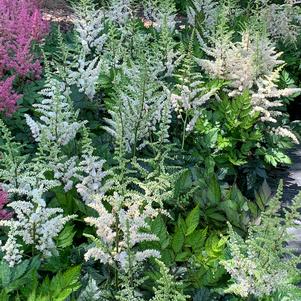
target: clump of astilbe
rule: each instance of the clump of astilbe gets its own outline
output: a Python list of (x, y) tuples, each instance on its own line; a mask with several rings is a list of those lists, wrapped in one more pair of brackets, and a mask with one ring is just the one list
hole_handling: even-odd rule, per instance
[(178, 82), (175, 86), (175, 90), (171, 95), (171, 104), (177, 116), (177, 118), (183, 122), (182, 147), (184, 147), (184, 144), (187, 133), (192, 131), (198, 118), (200, 117), (202, 109), (212, 96), (214, 96), (219, 88), (219, 85), (208, 87), (207, 88), (203, 80), (202, 74), (196, 72), (196, 67), (195, 60), (192, 49), (194, 40), (195, 33), (193, 32), (187, 51), (184, 56), (182, 63), (176, 75), (177, 81)]
[[(132, 192), (130, 196), (129, 191), (125, 197), (115, 193), (111, 196), (105, 196), (101, 199), (96, 198), (94, 203), (89, 204), (91, 208), (95, 209), (99, 216), (98, 218), (93, 217), (89, 217), (84, 220), (89, 224), (96, 227), (97, 238), (91, 237), (95, 243), (95, 247), (90, 248), (85, 255), (86, 260), (91, 259), (98, 260), (103, 263), (111, 265), (117, 269), (120, 269), (127, 274), (132, 272), (132, 268), (142, 262), (151, 257), (160, 257), (160, 253), (155, 250), (145, 250), (141, 251), (133, 249), (142, 242), (147, 241), (154, 241), (159, 239), (155, 235), (141, 231), (150, 228), (147, 222), (148, 218), (153, 219), (158, 215), (159, 211), (153, 208), (153, 203), (149, 204), (144, 204), (144, 199), (137, 193)], [(104, 202), (110, 203), (111, 210), (106, 209)]]
[[(34, 41), (39, 43), (46, 34), (48, 30), (48, 26), (46, 22), (42, 20), (41, 13), (33, 0), (20, 0), (16, 1), (4, 0), (0, 0), (0, 9), (1, 13), (0, 20), (0, 111), (10, 114), (16, 110), (16, 103), (21, 96), (13, 91), (13, 82), (16, 75), (23, 78), (28, 77), (35, 78), (39, 76), (41, 72), (41, 66), (39, 61), (31, 52), (31, 47)], [(7, 78), (6, 76), (8, 73), (13, 75)]]
[(143, 4), (144, 17), (148, 20), (152, 21), (152, 23), (153, 27), (157, 29), (156, 30), (160, 31), (165, 27), (167, 27), (170, 31), (174, 31), (176, 26), (176, 8), (175, 1), (173, 0), (152, 0), (150, 1), (144, 1)]
[(260, 21), (265, 25), (270, 37), (275, 41), (280, 40), (285, 42), (294, 43), (296, 42), (301, 30), (300, 9), (297, 5), (301, 3), (300, 1), (286, 0), (283, 4), (279, 4), (271, 3), (271, 1), (261, 1), (260, 5), (257, 10), (257, 16), (259, 13)]
[(38, 121), (33, 120), (33, 118), (26, 114), (26, 121), (31, 130), (33, 137), (39, 144), (38, 153), (38, 161), (45, 163), (47, 162), (49, 167), (54, 171), (55, 178), (60, 179), (65, 185), (65, 189), (66, 191), (71, 189), (73, 185), (72, 177), (76, 174), (79, 169), (77, 165), (77, 157), (68, 158), (62, 151), (62, 148), (74, 140), (75, 136), (84, 125), (85, 122), (81, 122), (77, 121), (78, 112), (74, 111), (70, 98), (70, 90), (63, 81), (56, 79), (53, 75), (48, 74), (47, 82), (45, 88), (39, 93), (44, 97), (41, 103), (33, 105), (40, 116)]
[[(4, 221), (0, 221), (0, 226), (3, 227), (8, 228), (8, 237), (4, 245), (0, 246), (1, 251), (5, 253), (4, 258), (9, 264), (11, 266), (13, 266), (20, 262), (23, 256), (25, 246), (32, 246), (32, 256), (36, 252), (40, 253), (44, 257), (50, 257), (56, 250), (55, 239), (61, 231), (67, 222), (76, 217), (75, 215), (69, 216), (64, 216), (62, 208), (47, 208), (46, 203), (42, 195), (52, 187), (47, 186), (45, 187), (41, 186), (26, 193), (25, 196), (23, 190), (19, 191), (18, 189), (12, 191), (14, 194), (19, 193), (23, 200), (26, 195), (27, 200), (13, 201), (8, 206), (12, 208), (14, 212), (14, 218)], [(54, 182), (54, 186), (58, 184)]]
[(292, 238), (288, 231), (293, 227), (300, 227), (300, 223), (301, 215), (298, 211), (300, 207), (301, 195), (296, 196), (290, 205), (286, 206), (281, 215), (281, 200), (283, 192), (283, 184), (281, 181), (276, 194), (270, 202), (267, 209), (261, 215), (260, 219), (255, 223), (250, 225), (247, 238), (244, 240), (230, 227), (230, 236), (229, 247), (231, 258), (222, 263), (231, 276), (231, 280), (230, 285), (226, 292), (235, 294), (244, 297), (249, 297), (254, 296), (260, 298), (267, 297), (278, 291), (288, 291), (294, 287), (292, 283), (295, 276), (299, 274), (297, 266), (300, 262), (300, 257), (295, 255), (294, 250), (287, 247), (288, 243)]
[[(265, 35), (260, 36), (255, 32), (246, 31), (242, 33), (242, 40), (232, 44), (230, 37), (227, 43), (226, 47), (221, 48), (220, 38), (215, 41), (215, 47), (210, 47), (204, 46), (203, 49), (211, 59), (197, 59), (199, 64), (211, 77), (229, 81), (229, 91), (228, 92), (229, 96), (233, 96), (242, 94), (244, 90), (250, 90), (253, 110), (261, 113), (261, 121), (276, 124), (277, 118), (283, 114), (278, 109), (283, 105), (282, 101), (276, 101), (282, 97), (291, 96), (301, 91), (299, 88), (290, 88), (280, 89), (276, 86), (280, 76), (280, 71), (283, 66), (283, 61), (279, 59), (281, 54), (276, 51), (274, 46)], [(293, 137), (292, 133), (287, 137)], [(294, 136), (293, 141), (298, 140)], [(277, 125), (275, 131), (278, 132)], [(222, 36), (221, 40), (226, 39)]]
[(75, 16), (73, 20), (75, 30), (77, 34), (79, 42), (85, 54), (89, 54), (92, 52), (101, 53), (107, 38), (107, 36), (104, 31), (105, 31), (105, 18), (104, 11), (99, 9), (99, 10), (96, 9), (94, 3), (90, 0), (81, 0), (73, 7), (75, 12)]
[(0, 187), (0, 220), (7, 220), (11, 218), (13, 214), (5, 209), (4, 210), (4, 206), (7, 205), (8, 201), (8, 193), (6, 192)]
[[(135, 160), (130, 161), (124, 158), (125, 152), (123, 148), (125, 144), (121, 141), (116, 150), (116, 157), (117, 165), (111, 169), (110, 188), (105, 195), (98, 194), (94, 196), (94, 201), (88, 205), (97, 211), (99, 217), (89, 217), (84, 220), (96, 228), (96, 237), (89, 236), (95, 244), (87, 252), (85, 256), (86, 260), (91, 259), (98, 260), (113, 267), (115, 271), (117, 280), (125, 277), (129, 283), (129, 287), (123, 287), (121, 281), (116, 287), (123, 293), (128, 295), (130, 287), (134, 290), (133, 294), (137, 297), (134, 291), (137, 286), (138, 273), (141, 269), (142, 263), (151, 257), (160, 257), (160, 253), (156, 250), (152, 249), (140, 250), (139, 245), (146, 241), (154, 241), (158, 240), (158, 236), (146, 231), (150, 230), (149, 221), (154, 219), (159, 213), (167, 214), (163, 209), (163, 202), (172, 198), (172, 187), (171, 180), (173, 177), (166, 174), (160, 164), (156, 164), (156, 169), (151, 172), (143, 167), (147, 163), (143, 161), (139, 163)], [(129, 162), (133, 168), (128, 169)], [(120, 276), (117, 271), (121, 272)]]
[(162, 111), (165, 106), (165, 102), (169, 101), (167, 95), (168, 93), (161, 81), (159, 79), (159, 73), (165, 68), (161, 66), (153, 65), (151, 61), (152, 57), (147, 58), (143, 56), (142, 60), (125, 62), (122, 67), (122, 72), (116, 78), (114, 87), (115, 91), (114, 104), (110, 111), (111, 119), (106, 119), (108, 126), (104, 127), (118, 140), (117, 135), (121, 135), (128, 152), (132, 151), (134, 157), (137, 150), (143, 148), (147, 143), (151, 133), (155, 131), (157, 126), (160, 122), (162, 115)]
[(48, 25), (42, 18), (41, 13), (35, 3), (35, 1), (29, 0), (20, 0), (16, 1), (2, 0), (0, 2), (0, 10), (2, 13), (0, 19), (0, 46), (0, 76), (2, 76), (6, 71), (13, 70), (20, 76), (24, 77), (30, 74), (36, 76), (40, 75), (41, 71), (40, 63), (36, 60), (34, 58), (30, 51), (30, 48), (33, 41), (40, 41), (44, 37), (48, 30)]

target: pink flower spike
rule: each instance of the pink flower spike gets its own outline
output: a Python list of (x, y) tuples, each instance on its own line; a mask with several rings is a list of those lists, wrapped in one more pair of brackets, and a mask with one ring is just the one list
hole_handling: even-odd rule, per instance
[(26, 78), (35, 79), (40, 77), (42, 70), (40, 62), (32, 53), (32, 46), (34, 42), (41, 42), (49, 30), (49, 26), (47, 22), (43, 20), (41, 12), (37, 4), (36, 0), (0, 0), (0, 112), (3, 111), (7, 114), (11, 114), (15, 111), (17, 101), (21, 96), (13, 91), (13, 85), (14, 76), (4, 80), (8, 74), (13, 74), (19, 78)]
[(15, 110), (17, 105), (17, 101), (23, 96), (19, 95), (13, 91), (13, 82), (16, 76), (12, 76), (3, 81), (0, 81), (0, 112), (4, 112), (8, 115), (12, 114)]
[(3, 209), (4, 207), (8, 202), (8, 194), (0, 188), (0, 220), (7, 220), (11, 218), (13, 214), (12, 213), (7, 211), (8, 210)]

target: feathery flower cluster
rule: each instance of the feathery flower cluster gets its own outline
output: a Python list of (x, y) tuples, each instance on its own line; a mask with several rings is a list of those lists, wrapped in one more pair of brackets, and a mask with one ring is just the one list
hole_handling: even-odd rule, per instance
[(261, 8), (261, 15), (263, 22), (267, 24), (267, 28), (270, 35), (272, 39), (277, 40), (282, 40), (286, 42), (296, 42), (301, 30), (300, 9), (294, 4), (298, 4), (297, 1), (292, 1), (288, 0), (283, 4), (277, 4), (273, 3), (265, 6)]
[(107, 40), (107, 34), (104, 32), (106, 21), (104, 10), (96, 9), (92, 1), (88, 0), (83, 0), (76, 6), (74, 6), (75, 14), (74, 22), (75, 29), (80, 47), (79, 53), (73, 56), (72, 60), (68, 69), (68, 84), (71, 85), (75, 84), (79, 89), (79, 91), (85, 93), (90, 100), (93, 100), (96, 92), (96, 86), (102, 66), (103, 68), (102, 57), (102, 53), (104, 49), (104, 46)]
[(150, 133), (154, 131), (162, 118), (162, 111), (165, 107), (165, 103), (169, 100), (167, 91), (159, 80), (158, 73), (162, 70), (162, 66), (152, 66), (150, 61), (145, 61), (138, 64), (132, 63), (131, 65), (125, 64), (122, 66), (123, 70), (123, 74), (116, 78), (115, 94), (116, 104), (115, 109), (110, 111), (112, 119), (106, 119), (109, 126), (105, 127), (116, 139), (119, 136), (123, 137), (127, 151), (143, 148), (147, 143)]
[(75, 138), (75, 136), (84, 123), (85, 122), (77, 122), (77, 112), (74, 112), (69, 99), (70, 89), (62, 82), (52, 77), (48, 77), (46, 85), (46, 88), (41, 91), (40, 94), (45, 97), (40, 104), (35, 104), (36, 111), (41, 114), (40, 121), (34, 121), (29, 115), (25, 115), (27, 123), (31, 130), (33, 136), (36, 141), (39, 142), (47, 143), (48, 147), (52, 143), (62, 146), (66, 145)]
[(89, 224), (96, 227), (97, 238), (93, 239), (97, 245), (89, 249), (85, 255), (86, 260), (92, 258), (100, 261), (105, 264), (116, 265), (125, 271), (129, 271), (130, 265), (134, 266), (144, 261), (150, 257), (160, 257), (160, 253), (155, 250), (134, 251), (133, 248), (143, 241), (154, 241), (159, 239), (153, 234), (141, 232), (149, 228), (147, 221), (150, 217), (152, 219), (157, 216), (158, 210), (154, 209), (150, 204), (144, 205), (142, 200), (139, 199), (139, 195), (125, 198), (114, 192), (113, 196), (107, 196), (103, 199), (108, 202), (112, 207), (110, 212), (104, 205), (102, 200), (97, 198), (94, 203), (89, 204), (90, 207), (96, 210), (99, 216), (98, 218), (93, 217), (89, 217), (84, 220)]
[(12, 213), (4, 209), (4, 206), (7, 205), (8, 201), (8, 193), (4, 191), (0, 188), (0, 220), (6, 220), (11, 218), (12, 217)]
[(34, 41), (40, 41), (44, 37), (48, 30), (48, 26), (46, 22), (42, 20), (42, 16), (34, 1), (30, 0), (20, 0), (16, 1), (2, 0), (0, 2), (0, 10), (2, 13), (0, 19), (0, 46), (0, 75), (3, 75), (7, 71), (12, 69), (19, 75), (23, 77), (30, 74), (37, 76), (41, 73), (39, 62), (34, 59), (30, 52), (31, 43)]
[(76, 84), (79, 89), (79, 91), (85, 93), (90, 100), (93, 100), (96, 92), (96, 86), (102, 66), (101, 61), (96, 57), (91, 61), (86, 61), (85, 55), (80, 55), (75, 64), (73, 64), (72, 69), (69, 70), (68, 75), (68, 81), (69, 85)]
[(251, 94), (253, 109), (261, 113), (262, 121), (276, 123), (276, 118), (282, 114), (276, 109), (283, 106), (283, 102), (274, 100), (285, 96), (289, 96), (301, 91), (297, 88), (278, 89), (277, 85), (280, 75), (280, 71), (283, 65), (283, 61), (279, 59), (281, 53), (276, 52), (275, 48), (268, 38), (251, 35), (248, 31), (243, 32), (241, 41), (233, 43), (227, 38), (227, 48), (220, 47), (225, 43), (218, 40), (215, 41), (215, 48), (204, 46), (203, 48), (207, 55), (213, 58), (213, 60), (207, 59), (198, 59), (199, 65), (213, 78), (217, 78), (231, 81), (228, 86), (230, 87), (229, 96), (233, 96), (241, 94), (246, 89), (250, 90)]
[(133, 14), (132, 7), (134, 0), (111, 0), (108, 7), (106, 14), (109, 20), (114, 23), (121, 27), (124, 27), (130, 18)]
[(6, 114), (10, 114), (14, 112), (16, 108), (17, 101), (23, 96), (19, 94), (18, 94), (13, 91), (13, 82), (15, 78), (15, 76), (11, 76), (6, 79), (0, 81), (0, 112), (5, 112)]
[(42, 164), (47, 165), (47, 168), (53, 171), (55, 179), (60, 180), (64, 185), (65, 192), (73, 188), (75, 178), (77, 178), (81, 170), (78, 166), (78, 162), (79, 160), (77, 156), (69, 157), (62, 153), (61, 148), (71, 142), (82, 127), (84, 126), (85, 122), (78, 122), (77, 120), (78, 112), (74, 111), (71, 101), (69, 98), (71, 92), (69, 88), (61, 81), (48, 74), (46, 86), (40, 93), (44, 98), (41, 103), (34, 105), (37, 111), (40, 115), (39, 121), (35, 121), (32, 117), (26, 114), (26, 121), (31, 130), (33, 137), (39, 144), (40, 159), (42, 159)]
[(20, 0), (16, 1), (4, 0), (0, 0), (0, 9), (1, 13), (0, 20), (0, 103), (0, 111), (4, 111), (11, 114), (16, 108), (17, 101), (21, 96), (13, 92), (12, 85), (15, 76), (6, 78), (7, 72), (12, 72), (16, 75), (22, 77), (30, 76), (37, 77), (41, 74), (41, 67), (39, 61), (31, 54), (31, 48), (33, 41), (39, 42), (46, 34), (48, 30), (48, 24), (44, 21), (38, 8), (33, 0)]
[(75, 31), (77, 32), (79, 41), (85, 54), (90, 54), (94, 49), (97, 53), (101, 53), (102, 50), (108, 36), (104, 32), (105, 20), (104, 16), (104, 12), (100, 10), (96, 10), (95, 6), (92, 1), (88, 0), (81, 0), (79, 4), (74, 5), (75, 17), (73, 21), (75, 27)]
[[(56, 250), (56, 246), (54, 240), (63, 228), (66, 223), (75, 217), (74, 215), (64, 217), (62, 208), (47, 208), (45, 200), (43, 199), (44, 186), (26, 193), (26, 197), (30, 200), (26, 201), (17, 201), (11, 202), (8, 206), (14, 210), (15, 218), (4, 221), (0, 221), (0, 226), (9, 228), (8, 238), (5, 244), (0, 248), (5, 254), (4, 259), (12, 266), (13, 266), (21, 261), (23, 252), (23, 243), (28, 246), (31, 246), (46, 257), (51, 256)], [(24, 190), (19, 192), (23, 194)]]
[(80, 182), (76, 186), (78, 192), (86, 204), (89, 204), (93, 202), (96, 195), (102, 196), (105, 192), (105, 188), (103, 184), (103, 180), (107, 175), (107, 173), (103, 171), (103, 165), (105, 161), (103, 160), (99, 160), (99, 158), (92, 155), (84, 154), (82, 160), (79, 165), (79, 169), (82, 171), (81, 175), (78, 175), (77, 178)]

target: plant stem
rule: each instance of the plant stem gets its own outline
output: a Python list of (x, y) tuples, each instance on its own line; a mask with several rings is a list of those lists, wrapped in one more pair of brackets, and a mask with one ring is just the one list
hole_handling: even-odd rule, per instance
[(184, 126), (182, 136), (182, 144), (181, 149), (183, 152), (184, 148), (186, 135), (186, 130), (188, 118), (188, 116), (187, 111), (185, 115)]

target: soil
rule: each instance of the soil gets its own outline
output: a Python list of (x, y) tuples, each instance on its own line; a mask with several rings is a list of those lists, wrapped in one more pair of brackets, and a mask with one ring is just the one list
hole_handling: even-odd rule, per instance
[(43, 16), (44, 19), (51, 22), (57, 23), (60, 25), (60, 29), (63, 31), (68, 31), (72, 26), (72, 20), (73, 14), (72, 9), (68, 3), (66, 1), (62, 0), (40, 0), (40, 4)]

